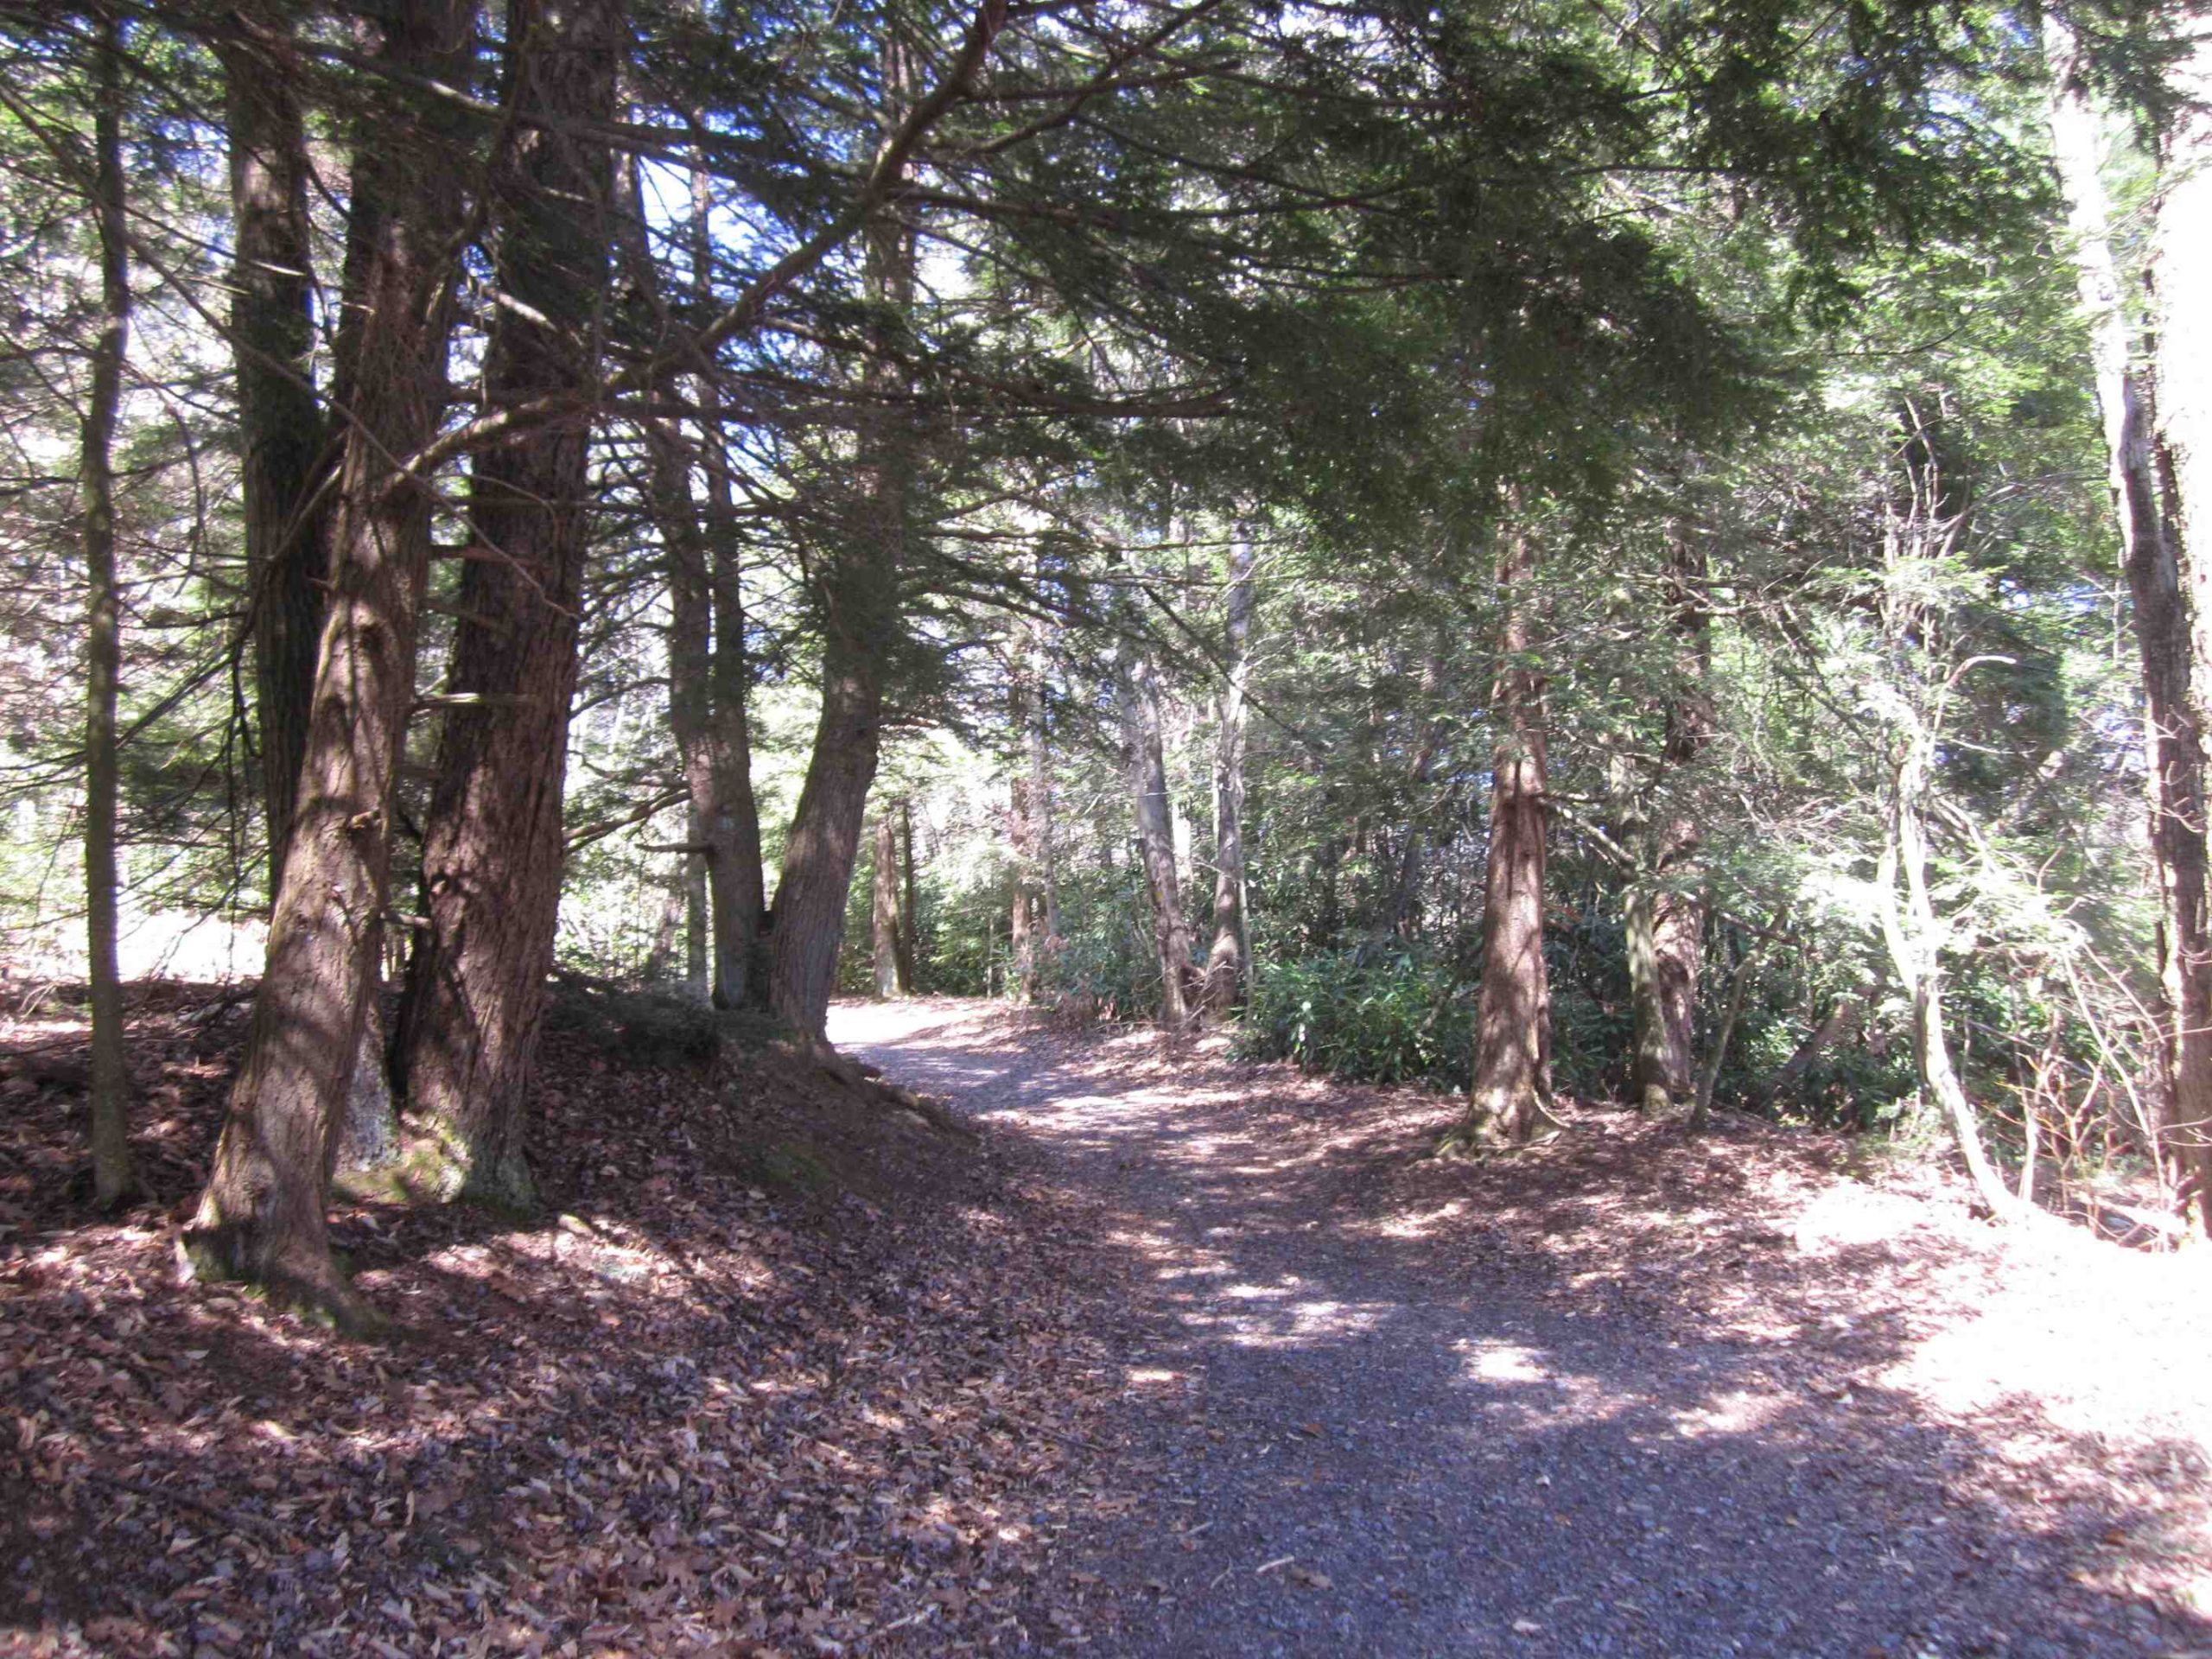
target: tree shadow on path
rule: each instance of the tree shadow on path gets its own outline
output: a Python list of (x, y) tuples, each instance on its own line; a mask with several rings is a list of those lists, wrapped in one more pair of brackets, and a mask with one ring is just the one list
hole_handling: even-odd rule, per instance
[(1077, 1475), (1099, 1495), (1091, 1518), (1061, 1541), (1065, 1577), (1039, 1593), (1046, 1619), (1094, 1651), (1140, 1654), (2158, 1655), (2212, 1651), (2212, 1624), (2187, 1598), (2208, 1535), (2204, 1448), (2195, 1436), (2050, 1409), (2032, 1370), (1964, 1389), (1981, 1298), (2009, 1294), (1987, 1235), (1934, 1203), (1844, 1179), (1772, 1131), (1692, 1141), (1624, 1114), (1576, 1112), (1573, 1134), (1543, 1152), (1472, 1166), (1417, 1160), (1451, 1103), (1320, 1084), (1202, 1051), (1168, 1057), (1144, 1035), (1073, 1041), (934, 1008), (849, 1017), (836, 1036), (900, 1082), (947, 1094), (1032, 1157), (1090, 1235), (1097, 1324), (1127, 1329), (1122, 1446)]

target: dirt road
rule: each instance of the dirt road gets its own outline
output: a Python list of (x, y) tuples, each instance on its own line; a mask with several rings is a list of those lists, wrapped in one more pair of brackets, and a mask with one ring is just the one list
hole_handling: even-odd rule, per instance
[(1065, 1198), (1070, 1227), (1087, 1231), (1095, 1272), (1068, 1287), (1126, 1351), (1127, 1395), (1109, 1445), (1082, 1453), (1068, 1474), (1094, 1501), (1058, 1546), (1045, 1628), (1091, 1652), (1161, 1655), (2066, 1655), (2212, 1654), (2212, 1564), (2205, 1555), (2203, 1263), (2175, 1266), (2081, 1240), (1998, 1241), (1944, 1194), (1851, 1179), (1780, 1135), (1748, 1127), (1694, 1142), (1619, 1114), (1581, 1113), (1559, 1147), (1479, 1166), (1419, 1157), (1447, 1103), (1329, 1087), (1230, 1062), (1217, 1045), (1168, 1057), (1150, 1036), (1058, 1039), (971, 1005), (925, 1002), (839, 1009), (832, 1039), (901, 1082), (947, 1098)]

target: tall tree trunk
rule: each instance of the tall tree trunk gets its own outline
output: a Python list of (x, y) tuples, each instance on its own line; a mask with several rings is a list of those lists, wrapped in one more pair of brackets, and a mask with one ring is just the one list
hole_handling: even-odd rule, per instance
[[(697, 378), (707, 505), (706, 564), (713, 625), (702, 750), (703, 792), (695, 785), (710, 848), (709, 872), (715, 931), (715, 1001), (721, 1008), (766, 1008), (768, 1002), (762, 935), (767, 911), (758, 804), (753, 785), (749, 698), (752, 682), (739, 548), (736, 544), (734, 486), (722, 431), (720, 381), (710, 362)], [(695, 305), (702, 315), (713, 311), (711, 200), (707, 172), (700, 166), (693, 170), (691, 237)]]
[(1122, 770), (1133, 804), (1140, 860), (1147, 882), (1156, 961), (1161, 981), (1160, 1023), (1168, 1030), (1179, 1032), (1190, 1024), (1193, 937), (1183, 908), (1165, 767), (1156, 671), (1132, 645), (1124, 645), (1117, 653), (1116, 686), (1121, 727)]
[[(699, 935), (699, 973), (715, 1007), (728, 1009), (762, 1006), (763, 981), (756, 963), (766, 906), (757, 802), (753, 790), (742, 607), (734, 551), (718, 545), (723, 537), (702, 532), (688, 486), (689, 458), (677, 435), (658, 427), (649, 429), (656, 513), (669, 556), (672, 620), (669, 647), (671, 723), (689, 794), (689, 845), (702, 849), (692, 882), (702, 887), (707, 928)], [(708, 463), (709, 517), (718, 526), (728, 523), (728, 480), (718, 455)], [(710, 454), (718, 453), (721, 439), (710, 421), (704, 438)]]
[(116, 563), (116, 505), (111, 452), (120, 405), (131, 308), (121, 128), (124, 97), (121, 24), (114, 10), (99, 12), (94, 56), (94, 207), (100, 251), (101, 303), (81, 435), (79, 505), (87, 605), (86, 766), (84, 859), (87, 905), (86, 932), (92, 1026), (90, 1131), (96, 1204), (112, 1209), (138, 1192), (129, 1132), (130, 1090), (119, 983), (117, 836), (118, 780), (117, 710), (120, 664), (120, 607)]
[[(1640, 838), (1641, 868), (1633, 874), (1626, 914), (1632, 1000), (1637, 1030), (1636, 1086), (1641, 1108), (1656, 1113), (1695, 1096), (1694, 1032), (1705, 920), (1703, 887), (1694, 866), (1702, 837), (1695, 817), (1676, 804), (1648, 817)], [(1706, 564), (1701, 545), (1678, 523), (1672, 533), (1669, 571), (1673, 653), (1661, 777), (1662, 785), (1694, 766), (1710, 745), (1716, 721), (1707, 683), (1710, 667), (1710, 610), (1704, 587)]]
[[(822, 1039), (843, 933), (845, 913), (867, 798), (878, 765), (889, 668), (900, 633), (900, 586), (913, 507), (918, 443), (910, 415), (891, 399), (906, 378), (894, 356), (898, 320), (911, 312), (914, 298), (916, 245), (912, 230), (885, 212), (863, 231), (866, 292), (879, 321), (862, 390), (870, 398), (861, 418), (855, 471), (859, 511), (818, 579), (823, 628), (822, 702), (810, 757), (789, 835), (769, 932), (770, 1001), (776, 1015), (804, 1038)], [(887, 37), (882, 46), (888, 107), (880, 114), (887, 131), (902, 119), (913, 79), (905, 45)]]
[(912, 995), (918, 988), (918, 887), (912, 802), (911, 796), (901, 797), (899, 803), (900, 842), (902, 867), (901, 899), (897, 932), (899, 988), (903, 995)]
[(358, 1326), (374, 1320), (329, 1257), (325, 1207), (335, 1137), (378, 972), (381, 919), (388, 893), (393, 781), (412, 699), (417, 629), (429, 555), (430, 488), (398, 465), (435, 432), (449, 325), (450, 254), (462, 211), (460, 158), (435, 142), (443, 124), (396, 100), (398, 89), (423, 81), (465, 86), (475, 15), (474, 0), (401, 0), (385, 14), (380, 57), (395, 106), (365, 118), (354, 166), (355, 266), (351, 420), (336, 484), (327, 619), (322, 633), (300, 792), (270, 925), (266, 964), (212, 1171), (184, 1246), (199, 1272), (245, 1276)]
[[(300, 784), (325, 607), (329, 515), (324, 498), (331, 454), (328, 425), (315, 391), (312, 238), (308, 201), (311, 175), (289, 16), (280, 8), (237, 13), (240, 30), (223, 41), (234, 238), (231, 324), (237, 378), (244, 539), (252, 611), (255, 696), (271, 900), (281, 880)], [(373, 992), (347, 1095), (337, 1162), (351, 1169), (382, 1162), (397, 1148), (395, 1114), (386, 1073), (383, 1020)]]
[[(668, 565), (671, 611), (669, 655), (671, 726), (690, 795), (688, 844), (704, 850), (690, 855), (705, 925), (692, 927), (700, 963), (693, 976), (719, 1007), (766, 1007), (766, 980), (759, 960), (766, 906), (757, 803), (752, 783), (748, 699), (751, 679), (734, 524), (734, 486), (721, 428), (719, 382), (711, 361), (700, 366), (694, 391), (700, 415), (696, 461), (704, 481), (704, 505), (694, 498), (694, 450), (670, 422), (649, 419), (645, 425), (651, 501)], [(661, 274), (645, 244), (646, 208), (635, 163), (625, 162), (626, 211), (618, 228), (632, 285), (667, 310), (658, 291)], [(702, 315), (713, 308), (711, 200), (705, 171), (693, 169), (690, 237), (693, 304)], [(674, 374), (658, 390), (676, 402)]]
[[(2156, 335), (2155, 452), (2164, 511), (2183, 587), (2194, 610), (2189, 623), (2193, 644), (2190, 703), (2200, 742), (2212, 719), (2212, 18), (2199, 6), (2172, 10), (2185, 34), (2186, 50), (2168, 73), (2175, 114), (2164, 137), (2152, 245), (2159, 310)], [(2194, 912), (2171, 943), (2183, 986), (2177, 1018), (2183, 1045), (2196, 1044), (2176, 1067), (2177, 1085), (2167, 1138), (2194, 1191), (2202, 1226), (2212, 1232), (2212, 963), (2208, 963), (2202, 840), (2194, 869), (2182, 868), (2172, 880)], [(2188, 822), (2202, 830), (2202, 807)]]
[(1484, 964), (1478, 999), (1474, 1074), (1461, 1138), (1471, 1141), (1526, 1142), (1548, 1118), (1550, 1007), (1548, 967), (1543, 954), (1543, 904), (1547, 853), (1544, 675), (1534, 662), (1529, 590), (1535, 572), (1533, 541), (1510, 524), (1502, 532), (1496, 580), (1503, 615), (1499, 641), (1500, 664), (1491, 702), (1496, 741), (1485, 900)]
[(1214, 785), (1216, 880), (1213, 903), (1213, 936), (1206, 966), (1205, 1001), (1215, 1015), (1224, 1015), (1243, 998), (1249, 969), (1244, 903), (1246, 888), (1243, 816), (1245, 791), (1245, 728), (1254, 603), (1251, 544), (1243, 536), (1231, 537), (1224, 625), (1225, 678), (1218, 697)]
[(900, 909), (897, 830), (888, 802), (879, 810), (874, 829), (871, 887), (872, 963), (875, 995), (878, 1000), (890, 1000), (902, 992), (899, 957)]
[(2051, 86), (2050, 117), (2055, 156), (2068, 202), (2077, 285), (2085, 317), (2144, 682), (2147, 795), (2152, 874), (2160, 897), (2159, 962), (2166, 1027), (2159, 1050), (2170, 1140), (2177, 1145), (2185, 1177), (2194, 1175), (2208, 1224), (2212, 1224), (2212, 1189), (2205, 1185), (2206, 1157), (2189, 1126), (2212, 1123), (2212, 925), (2208, 917), (2203, 739), (2191, 694), (2191, 620), (2177, 563), (2177, 542), (2162, 503), (2148, 391), (2134, 369), (2101, 171), (2100, 123), (2086, 81), (2080, 43), (2060, 17), (2047, 12), (2042, 27)]
[[(696, 852), (685, 855), (683, 876), (685, 981), (690, 994), (703, 1003), (710, 1000), (713, 991), (709, 969), (711, 940), (708, 868), (706, 857)], [(702, 821), (695, 808), (686, 810), (686, 844), (694, 848), (702, 845)]]
[[(562, 807), (589, 518), (588, 418), (575, 416), (475, 457), (468, 506), (473, 539), (491, 555), (463, 563), (451, 681), (423, 857), (429, 917), (410, 963), (397, 1053), (410, 1104), (444, 1147), (452, 1192), (518, 1208), (535, 1201), (524, 1140), (532, 1067), (556, 929), (564, 851)], [(628, 44), (625, 0), (509, 0), (509, 108), (524, 131), (492, 180), (496, 283), (512, 302), (497, 308), (486, 346), (482, 386), (487, 407), (589, 391), (607, 265), (612, 169), (604, 145), (575, 134), (602, 128), (613, 113), (616, 73)]]
[(326, 475), (326, 423), (315, 390), (312, 244), (308, 201), (310, 172), (289, 19), (274, 9), (265, 16), (241, 12), (244, 30), (224, 48), (234, 245), (230, 327), (236, 362), (245, 550), (251, 591), (255, 696), (272, 893), (283, 866), (306, 742), (323, 614), (324, 519), (317, 487)]
[(1041, 693), (1034, 656), (1026, 639), (1014, 640), (1007, 682), (1007, 720), (1019, 747), (1009, 780), (1009, 830), (1014, 865), (1009, 913), (1009, 957), (1014, 984), (1024, 1001), (1036, 1001), (1039, 993), (1046, 928), (1042, 803), (1033, 734), (1039, 722), (1035, 706)]

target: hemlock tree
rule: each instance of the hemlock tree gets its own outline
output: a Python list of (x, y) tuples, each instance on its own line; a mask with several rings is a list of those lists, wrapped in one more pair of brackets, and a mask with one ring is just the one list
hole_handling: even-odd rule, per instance
[(200, 1272), (246, 1277), (357, 1327), (377, 1320), (330, 1259), (325, 1205), (336, 1135), (377, 977), (394, 832), (393, 783), (413, 696), (417, 632), (430, 555), (431, 491), (410, 462), (434, 435), (444, 385), (454, 259), (464, 220), (467, 151), (445, 142), (452, 122), (410, 99), (404, 88), (468, 85), (477, 10), (470, 0), (401, 0), (383, 20), (377, 64), (390, 73), (368, 93), (354, 140), (346, 346), (353, 367), (347, 424), (334, 483), (327, 604), (296, 808), (270, 924), (267, 959), (213, 1168), (183, 1246)]
[(608, 123), (630, 38), (625, 0), (512, 0), (507, 10), (505, 118), (518, 129), (486, 181), (497, 291), (485, 355), (482, 406), (490, 410), (537, 399), (573, 401), (576, 411), (474, 456), (467, 505), (470, 541), (457, 594), (458, 623), (423, 852), (427, 918), (413, 952), (397, 1037), (397, 1068), (412, 1111), (443, 1146), (456, 1191), (520, 1208), (535, 1198), (524, 1139), (532, 1064), (553, 950), (565, 850), (562, 813), (570, 703), (576, 678), (579, 615), (590, 524), (591, 390), (598, 376), (594, 317), (603, 306), (614, 205), (611, 156), (594, 135)]

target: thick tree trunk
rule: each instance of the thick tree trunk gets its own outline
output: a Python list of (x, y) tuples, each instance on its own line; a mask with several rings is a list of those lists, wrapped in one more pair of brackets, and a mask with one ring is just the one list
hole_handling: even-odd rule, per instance
[(1548, 1117), (1549, 985), (1543, 950), (1543, 905), (1547, 852), (1544, 676), (1533, 662), (1529, 590), (1535, 575), (1533, 543), (1515, 526), (1503, 530), (1497, 563), (1497, 588), (1503, 614), (1499, 643), (1501, 662), (1491, 702), (1496, 741), (1485, 899), (1484, 965), (1478, 1000), (1474, 1072), (1462, 1137), (1471, 1142), (1525, 1142)]
[(79, 474), (80, 546), (86, 569), (87, 616), (84, 859), (91, 1023), (90, 1135), (96, 1203), (103, 1209), (113, 1209), (138, 1192), (129, 1131), (130, 1092), (118, 970), (118, 700), (120, 665), (120, 607), (116, 563), (116, 508), (111, 448), (120, 407), (131, 310), (122, 146), (123, 65), (119, 19), (111, 9), (99, 13), (94, 63), (94, 208), (100, 251), (100, 309), (82, 428)]
[[(2194, 612), (2189, 621), (2193, 645), (2190, 705), (2199, 741), (2212, 725), (2212, 18), (2200, 8), (2177, 8), (2187, 49), (2168, 74), (2175, 115), (2164, 136), (2153, 241), (2156, 287), (2159, 301), (2155, 364), (2155, 451), (2163, 508), (2182, 585)], [(2189, 822), (2199, 830), (2194, 868), (2179, 863), (2170, 879), (2172, 912), (2187, 906), (2194, 914), (2177, 920), (2171, 948), (2181, 983), (2177, 1021), (2185, 1054), (2177, 1066), (2177, 1092), (2168, 1126), (2168, 1145), (2184, 1169), (2206, 1230), (2212, 1231), (2212, 963), (2206, 942), (2202, 804)]]
[(1121, 726), (1122, 770), (1133, 804), (1139, 855), (1147, 883), (1156, 962), (1161, 979), (1160, 1023), (1172, 1032), (1187, 1027), (1192, 1016), (1192, 935), (1183, 906), (1166, 776), (1156, 671), (1132, 646), (1125, 645), (1117, 654), (1116, 685)]
[[(702, 855), (694, 853), (685, 856), (683, 877), (685, 982), (690, 994), (702, 1003), (710, 1000), (713, 989), (709, 969), (711, 936), (707, 859)], [(696, 847), (702, 844), (702, 821), (695, 808), (686, 810), (686, 845)]]
[(1226, 1015), (1244, 996), (1249, 967), (1245, 906), (1246, 884), (1243, 816), (1245, 791), (1246, 701), (1249, 684), (1253, 601), (1251, 545), (1241, 535), (1231, 541), (1224, 626), (1225, 677), (1218, 699), (1214, 779), (1215, 879), (1212, 942), (1208, 953), (1205, 991), (1206, 1006), (1217, 1017)]
[(823, 1033), (843, 931), (845, 898), (857, 857), (860, 829), (879, 756), (885, 686), (884, 650), (896, 626), (895, 570), (886, 558), (847, 556), (830, 576), (824, 656), (823, 698), (810, 762), (786, 849), (770, 936), (772, 1002), (777, 1014), (800, 1035), (818, 1038)]
[[(536, 1198), (524, 1146), (531, 1074), (557, 922), (564, 849), (562, 814), (569, 709), (577, 670), (578, 616), (589, 531), (588, 420), (578, 417), (537, 427), (524, 439), (475, 458), (468, 506), (473, 538), (493, 556), (464, 562), (450, 683), (458, 702), (446, 710), (423, 857), (429, 925), (417, 938), (398, 1035), (399, 1068), (410, 1108), (443, 1147), (450, 1192), (519, 1208)], [(602, 127), (613, 114), (616, 73), (627, 41), (624, 0), (509, 0), (510, 107), (525, 131), (493, 180), (497, 284), (512, 302), (494, 312), (482, 378), (487, 407), (588, 391), (598, 367), (588, 343), (607, 275), (612, 173), (605, 148), (574, 132)]]
[[(325, 607), (329, 516), (324, 497), (332, 450), (314, 382), (312, 227), (307, 201), (311, 175), (289, 14), (274, 8), (239, 15), (240, 30), (223, 46), (234, 236), (231, 322), (237, 377), (244, 541), (251, 594), (255, 699), (271, 901), (281, 880), (300, 783)], [(340, 1167), (360, 1168), (386, 1160), (397, 1148), (394, 1106), (386, 1073), (383, 1023), (372, 1011), (354, 1065), (337, 1157)]]
[[(714, 938), (715, 1004), (727, 1009), (768, 1007), (762, 935), (767, 907), (758, 807), (753, 784), (749, 699), (752, 680), (739, 550), (736, 544), (734, 487), (722, 431), (720, 383), (710, 364), (697, 380), (706, 495), (705, 574), (712, 616), (712, 644), (707, 660), (705, 715), (697, 758), (686, 760), (706, 835)], [(702, 315), (713, 311), (711, 199), (706, 170), (696, 167), (691, 177), (694, 303)]]
[(702, 379), (699, 396), (708, 407), (705, 434), (708, 524), (702, 528), (688, 484), (691, 463), (680, 436), (657, 423), (647, 428), (656, 516), (668, 557), (672, 617), (669, 649), (671, 723), (690, 798), (690, 844), (706, 849), (696, 881), (703, 887), (709, 934), (701, 937), (699, 978), (707, 978), (711, 956), (711, 999), (724, 1009), (763, 1005), (763, 980), (757, 965), (766, 903), (757, 802), (753, 790), (743, 606), (734, 550), (725, 546), (731, 505), (727, 465), (721, 459), (710, 380)]
[(899, 953), (900, 910), (897, 829), (887, 804), (878, 812), (874, 839), (871, 887), (872, 963), (875, 994), (878, 1000), (890, 1000), (902, 993)]
[[(391, 852), (391, 788), (413, 695), (417, 626), (429, 555), (430, 488), (397, 465), (434, 433), (449, 325), (449, 257), (462, 206), (458, 158), (434, 143), (440, 124), (402, 105), (365, 119), (354, 167), (353, 335), (348, 430), (337, 480), (328, 600), (296, 811), (272, 916), (265, 969), (209, 1181), (184, 1245), (199, 1271), (246, 1276), (355, 1325), (374, 1322), (330, 1260), (324, 1206), (336, 1135), (376, 979)], [(425, 79), (464, 85), (476, 9), (470, 0), (402, 0), (386, 16), (382, 57), (395, 88)]]
[(1677, 1055), (1664, 1006), (1658, 947), (1658, 893), (1649, 875), (1639, 870), (1633, 878), (1624, 906), (1624, 942), (1634, 1030), (1633, 1080), (1638, 1109), (1655, 1115), (1666, 1112), (1675, 1094)]

